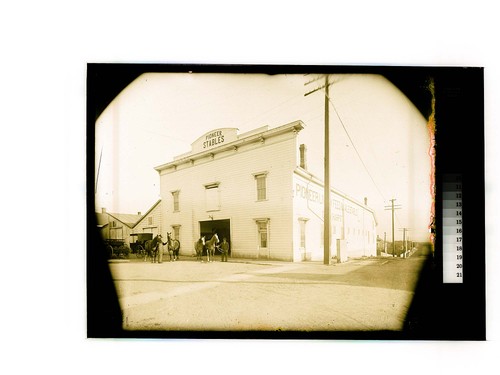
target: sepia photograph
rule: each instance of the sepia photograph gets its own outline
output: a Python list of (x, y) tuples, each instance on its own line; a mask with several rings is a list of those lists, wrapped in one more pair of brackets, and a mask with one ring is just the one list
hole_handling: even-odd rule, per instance
[(2, 8), (2, 145), (4, 254), (2, 272), (2, 374), (140, 374), (162, 372), (185, 374), (310, 374), (335, 372), (385, 374), (499, 374), (500, 260), (496, 235), (500, 218), (499, 137), (500, 60), (493, 40), (499, 25), (493, 2), (422, 1), (411, 3), (388, 1), (229, 2), (120, 1), (8, 2)]
[[(485, 339), (484, 272), (469, 261), (463, 229), (467, 208), (474, 216), (474, 209), (462, 207), (462, 177), (468, 186), (474, 178), (452, 151), (463, 146), (464, 140), (453, 131), (450, 107), (466, 101), (481, 110), (482, 69), (327, 66), (253, 66), (136, 64), (88, 64), (87, 93), (89, 173), (93, 194), (89, 196), (88, 229), (92, 236), (88, 249), (88, 337), (177, 338), (220, 338)], [(477, 300), (476, 321), (465, 330), (452, 329), (457, 316), (449, 317), (451, 296), (461, 288), (462, 300)], [(476, 240), (474, 253), (478, 262), (484, 259), (484, 250)], [(483, 124), (478, 121), (476, 137), (481, 137)], [(105, 315), (100, 300), (109, 304)], [(475, 293), (467, 295), (473, 283)]]

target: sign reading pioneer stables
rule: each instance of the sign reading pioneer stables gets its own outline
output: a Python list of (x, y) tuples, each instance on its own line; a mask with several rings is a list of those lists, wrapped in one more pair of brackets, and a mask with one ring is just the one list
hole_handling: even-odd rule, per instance
[(206, 151), (213, 148), (227, 144), (234, 141), (238, 139), (237, 128), (219, 128), (211, 131), (199, 137), (196, 141), (192, 143), (192, 152), (194, 153)]
[(224, 136), (223, 131), (219, 130), (208, 134), (205, 136), (206, 140), (203, 144), (203, 149), (208, 148), (219, 144), (224, 143)]

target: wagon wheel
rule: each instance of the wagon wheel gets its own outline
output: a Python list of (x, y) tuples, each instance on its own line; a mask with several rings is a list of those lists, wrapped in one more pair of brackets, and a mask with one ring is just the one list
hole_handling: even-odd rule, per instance
[(137, 258), (141, 258), (140, 259), (144, 258), (145, 254), (145, 250), (142, 245), (138, 245), (136, 248), (136, 254)]
[(121, 245), (118, 250), (118, 257), (121, 258), (127, 258), (129, 257), (130, 249), (125, 245)]
[(107, 244), (106, 247), (107, 254), (109, 259), (111, 259), (113, 255), (113, 247), (111, 245)]

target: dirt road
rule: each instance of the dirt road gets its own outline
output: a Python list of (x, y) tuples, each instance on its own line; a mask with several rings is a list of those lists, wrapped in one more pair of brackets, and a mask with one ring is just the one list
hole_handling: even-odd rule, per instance
[(135, 261), (110, 263), (123, 314), (123, 327), (128, 330), (160, 331), (348, 331), (401, 330), (411, 301), (421, 264), (419, 259), (366, 258), (330, 266), (317, 263), (293, 263), (242, 261), (202, 263), (191, 260), (156, 264)]

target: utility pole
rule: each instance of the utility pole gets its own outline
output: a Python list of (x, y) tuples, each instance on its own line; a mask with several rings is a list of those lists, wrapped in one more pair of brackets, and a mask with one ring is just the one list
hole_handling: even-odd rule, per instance
[(405, 253), (405, 258), (408, 250), (409, 233), (410, 229), (411, 228), (401, 228), (400, 230), (404, 231), (403, 232), (403, 241)]
[(406, 255), (407, 248), (406, 243), (406, 228), (403, 228), (403, 240), (405, 255)]
[(395, 205), (394, 202), (397, 199), (391, 199), (391, 206), (385, 206), (385, 210), (391, 209), (392, 213), (392, 237), (393, 257), (395, 257), (395, 245), (394, 226), (394, 213), (395, 209), (399, 209), (402, 207), (399, 205)]
[[(324, 112), (324, 120), (325, 124), (324, 129), (324, 184), (324, 229), (324, 264), (329, 266), (331, 257), (330, 251), (331, 243), (330, 206), (330, 156), (329, 143), (330, 139), (329, 130), (329, 86), (330, 86), (328, 73), (325, 76), (325, 83), (323, 87), (319, 87), (303, 95), (306, 96), (323, 88), (325, 89), (325, 96), (324, 103), (325, 107)], [(306, 83), (305, 85), (321, 79), (319, 78)], [(340, 258), (336, 261), (340, 262)]]
[(406, 257), (406, 250), (407, 252), (406, 243), (406, 232), (407, 228), (402, 228), (403, 233), (403, 237), (404, 253)]
[(329, 90), (328, 75), (325, 75), (325, 110), (324, 119), (325, 123), (324, 140), (325, 159), (324, 178), (324, 264), (330, 264), (331, 233), (330, 216), (330, 170), (329, 131)]
[(386, 232), (384, 232), (384, 240), (383, 249), (385, 253), (387, 252), (386, 249), (387, 251), (386, 246)]

